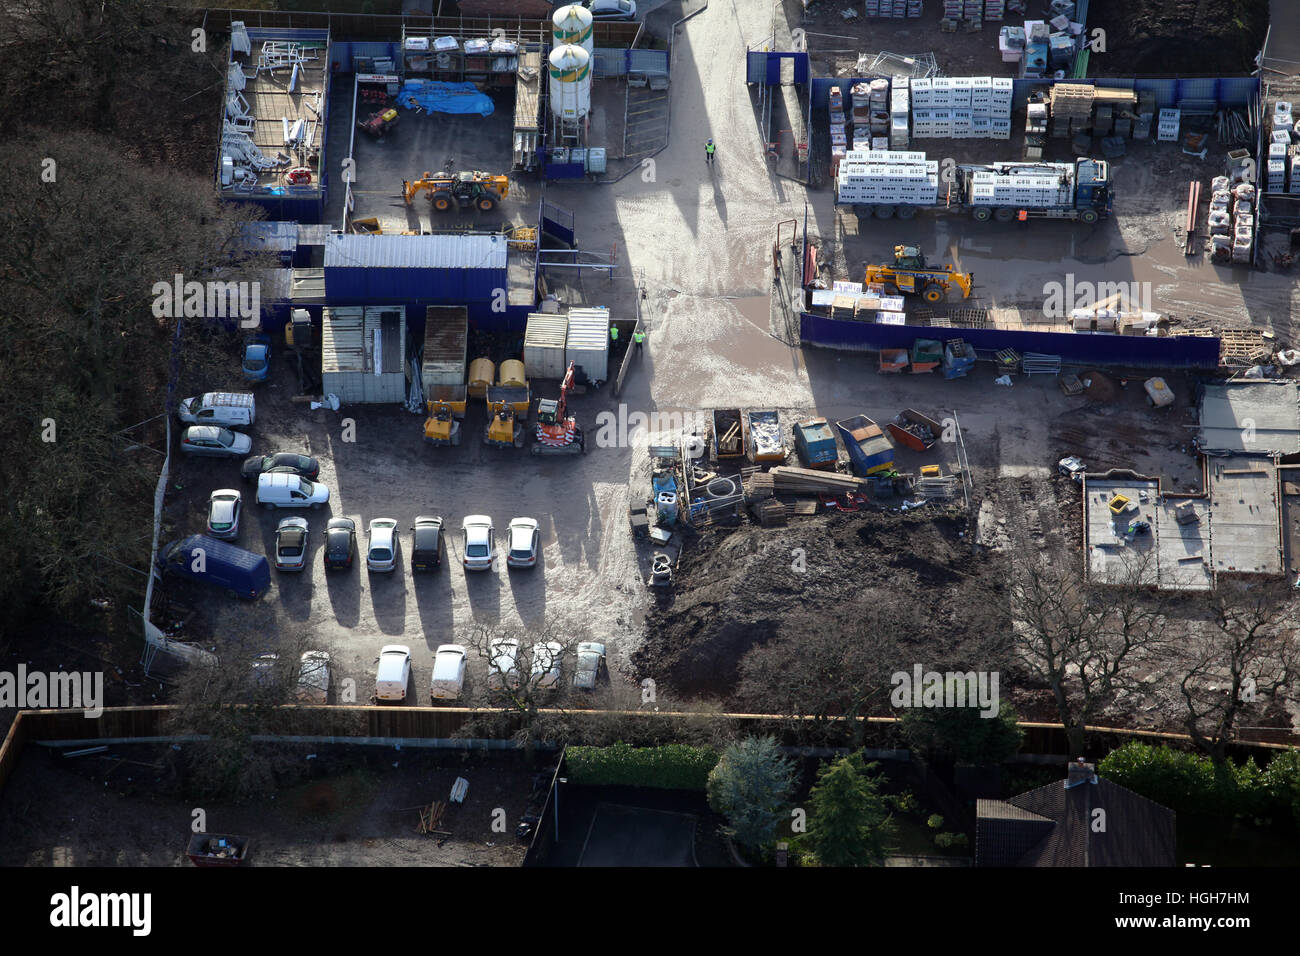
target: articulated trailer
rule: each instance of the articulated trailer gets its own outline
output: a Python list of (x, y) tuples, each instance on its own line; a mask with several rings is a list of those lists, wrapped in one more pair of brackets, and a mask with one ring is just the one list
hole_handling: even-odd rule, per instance
[(836, 204), (851, 207), (858, 218), (911, 219), (921, 210), (971, 215), (978, 222), (996, 221), (1003, 222), (1049, 219), (1076, 221), (1089, 225), (1111, 216), (1114, 207), (1110, 164), (1104, 160), (1080, 159), (1068, 163), (1014, 162), (949, 166), (941, 170), (923, 160), (924, 154), (881, 151), (849, 152), (837, 173)]

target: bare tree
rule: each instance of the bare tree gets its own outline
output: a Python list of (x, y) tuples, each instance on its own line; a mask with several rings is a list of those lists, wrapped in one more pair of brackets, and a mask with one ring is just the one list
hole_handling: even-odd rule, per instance
[(1078, 570), (1065, 565), (1030, 560), (1022, 563), (1011, 575), (1009, 589), (1018, 657), (1032, 676), (1050, 687), (1059, 718), (1065, 730), (1072, 752), (1083, 753), (1086, 741), (1085, 726), (1121, 694), (1140, 691), (1139, 663), (1153, 658), (1164, 642), (1163, 630), (1169, 607), (1169, 594), (1143, 586), (1147, 556), (1132, 559), (1121, 584), (1089, 585)]
[(1178, 690), (1185, 708), (1183, 724), (1195, 744), (1216, 762), (1225, 761), (1227, 748), (1236, 736), (1243, 713), (1260, 710), (1300, 674), (1300, 641), (1295, 634), (1297, 623), (1289, 589), (1284, 582), (1220, 581), (1219, 587), (1208, 595), (1204, 603), (1205, 619), (1201, 627), (1193, 627), (1175, 665), (1178, 676)]

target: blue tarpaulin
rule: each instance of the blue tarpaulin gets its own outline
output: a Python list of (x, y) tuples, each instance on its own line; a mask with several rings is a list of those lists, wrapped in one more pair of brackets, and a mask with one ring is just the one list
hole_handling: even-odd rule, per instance
[(400, 106), (408, 109), (418, 106), (427, 112), (435, 112), (451, 114), (469, 114), (476, 113), (482, 116), (492, 115), (495, 106), (489, 96), (479, 91), (472, 82), (446, 82), (415, 79), (407, 81), (401, 88), (397, 98)]

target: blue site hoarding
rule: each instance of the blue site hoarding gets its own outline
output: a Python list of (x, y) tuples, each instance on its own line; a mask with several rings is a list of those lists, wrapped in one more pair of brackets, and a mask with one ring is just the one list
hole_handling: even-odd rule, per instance
[(804, 344), (844, 350), (877, 351), (883, 348), (910, 348), (917, 338), (961, 339), (977, 349), (988, 351), (1007, 349), (1056, 355), (1068, 364), (1107, 365), (1125, 367), (1171, 369), (1217, 369), (1220, 356), (1220, 339), (1212, 336), (1138, 336), (984, 328), (935, 328), (915, 326), (901, 326), (845, 320), (804, 312), (800, 317), (801, 340)]

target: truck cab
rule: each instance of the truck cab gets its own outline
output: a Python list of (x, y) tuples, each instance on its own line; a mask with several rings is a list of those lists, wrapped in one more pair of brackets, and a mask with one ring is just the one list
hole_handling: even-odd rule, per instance
[(1075, 200), (1075, 209), (1094, 209), (1101, 218), (1108, 218), (1113, 210), (1113, 202), (1109, 163), (1103, 160), (1081, 159), (1077, 161), (1076, 177), (1077, 185)]

